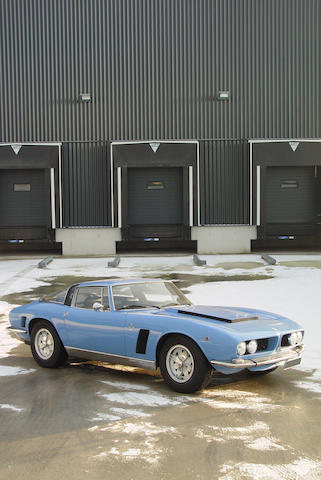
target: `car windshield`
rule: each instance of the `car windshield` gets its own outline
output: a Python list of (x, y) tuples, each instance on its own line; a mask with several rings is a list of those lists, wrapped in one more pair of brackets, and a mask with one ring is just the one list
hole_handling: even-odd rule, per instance
[(191, 305), (191, 303), (177, 287), (172, 283), (168, 281), (158, 282), (147, 282), (116, 285), (112, 287), (113, 301), (116, 310), (140, 308), (147, 308), (151, 307), (160, 308), (177, 305)]
[(64, 303), (67, 292), (67, 289), (65, 289), (65, 290), (50, 294), (44, 296), (40, 298), (40, 301), (43, 302), (47, 302)]

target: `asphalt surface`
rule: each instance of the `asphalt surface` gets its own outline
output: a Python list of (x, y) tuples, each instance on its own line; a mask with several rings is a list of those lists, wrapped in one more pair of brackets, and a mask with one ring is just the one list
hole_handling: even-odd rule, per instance
[(104, 364), (74, 362), (58, 370), (42, 369), (33, 361), (29, 347), (21, 343), (14, 351), (14, 355), (1, 360), (1, 366), (6, 368), (7, 375), (1, 377), (0, 404), (0, 478), (9, 480), (46, 478), (55, 479), (62, 476), (71, 480), (92, 479), (185, 479), (284, 478), (292, 480), (298, 478), (321, 479), (320, 448), (320, 428), (321, 408), (320, 398), (299, 386), (297, 382), (305, 382), (307, 374), (298, 370), (277, 371), (272, 374), (258, 377), (241, 374), (226, 377), (218, 375), (203, 393), (183, 396), (169, 390), (159, 375), (136, 369), (115, 367)]
[[(14, 347), (7, 356), (0, 357), (0, 480), (29, 480), (67, 478), (71, 480), (117, 480), (146, 479), (173, 480), (213, 480), (321, 480), (321, 394), (318, 370), (316, 378), (313, 370), (293, 369), (285, 371), (280, 368), (270, 375), (252, 376), (246, 373), (231, 376), (215, 375), (211, 384), (205, 391), (191, 395), (181, 395), (170, 390), (159, 374), (132, 368), (72, 360), (64, 367), (52, 370), (40, 368), (32, 358), (30, 348), (21, 342)], [(70, 276), (56, 278), (52, 275), (49, 283), (25, 292), (4, 294), (9, 286), (23, 282), (31, 267), (26, 264), (21, 271), (11, 270), (2, 280), (1, 300), (10, 304), (22, 304), (40, 295), (49, 293), (55, 284), (60, 288), (73, 282), (74, 278)], [(255, 264), (234, 264), (231, 268), (242, 267), (242, 272), (219, 281), (259, 279)], [(214, 277), (197, 277), (186, 269), (184, 274), (174, 276), (186, 289), (195, 281), (215, 281)], [(290, 267), (305, 266), (321, 267), (321, 261), (305, 262), (304, 266), (291, 262)], [(0, 336), (8, 317), (0, 314)], [(272, 274), (267, 267), (261, 274), (262, 279)], [(247, 267), (255, 272), (245, 279)], [(222, 268), (229, 269), (229, 264), (223, 264)], [(173, 275), (169, 269), (166, 275)]]

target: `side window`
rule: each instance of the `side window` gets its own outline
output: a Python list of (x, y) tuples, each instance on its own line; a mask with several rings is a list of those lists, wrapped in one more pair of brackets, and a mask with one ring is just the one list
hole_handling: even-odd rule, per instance
[(76, 292), (77, 285), (73, 285), (75, 286), (70, 287), (68, 291), (67, 295), (65, 299), (65, 305), (71, 306), (73, 299), (74, 295)]
[(102, 288), (100, 287), (79, 287), (76, 296), (74, 304), (75, 307), (82, 308), (91, 309), (93, 308), (93, 304), (97, 302), (102, 303)]

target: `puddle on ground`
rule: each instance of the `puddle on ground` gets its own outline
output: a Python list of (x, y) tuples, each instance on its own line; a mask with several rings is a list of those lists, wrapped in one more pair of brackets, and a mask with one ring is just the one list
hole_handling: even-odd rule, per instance
[[(72, 276), (70, 275), (64, 275), (66, 276), (50, 277), (41, 279), (42, 282), (46, 282), (46, 284), (27, 291), (14, 293), (3, 296), (0, 299), (9, 303), (14, 304), (23, 304), (43, 297), (50, 296), (54, 296), (65, 290), (70, 286), (81, 282), (92, 281), (97, 281), (105, 279), (101, 277)], [(109, 280), (115, 279), (120, 277), (108, 277)]]
[(284, 266), (291, 267), (295, 267), (312, 268), (321, 269), (321, 260), (298, 260), (294, 261), (284, 261), (279, 262), (279, 265)]
[[(40, 280), (46, 284), (28, 291), (14, 293), (3, 296), (0, 299), (11, 304), (17, 304), (21, 305), (39, 298), (48, 296), (53, 297), (66, 289), (71, 285), (81, 282), (103, 280), (103, 277), (91, 277), (67, 275), (63, 276), (43, 278)], [(149, 278), (161, 279), (174, 281), (186, 294), (187, 292), (185, 289), (193, 285), (201, 283), (232, 281), (242, 281), (265, 280), (273, 278), (273, 275), (263, 274), (255, 274), (221, 275), (197, 275), (186, 273), (166, 273), (153, 275), (149, 274), (145, 276)], [(108, 280), (120, 279), (120, 276), (108, 277)]]
[(161, 278), (167, 280), (171, 280), (175, 282), (179, 287), (183, 289), (199, 283), (221, 282), (230, 281), (242, 281), (265, 280), (273, 278), (273, 275), (261, 274), (248, 274), (222, 275), (198, 275), (182, 273), (165, 273), (167, 274), (158, 275), (153, 278)]
[(247, 270), (265, 267), (265, 264), (262, 262), (227, 262), (223, 263), (218, 263), (213, 266), (216, 268), (221, 268), (225, 270), (241, 269), (245, 269)]

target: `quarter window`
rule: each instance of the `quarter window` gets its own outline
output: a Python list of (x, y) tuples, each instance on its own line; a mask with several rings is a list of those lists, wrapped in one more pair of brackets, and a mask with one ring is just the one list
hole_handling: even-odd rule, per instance
[(101, 303), (104, 307), (104, 309), (109, 309), (109, 304), (108, 287), (80, 287), (77, 291), (74, 306), (79, 308), (92, 309), (95, 303)]

